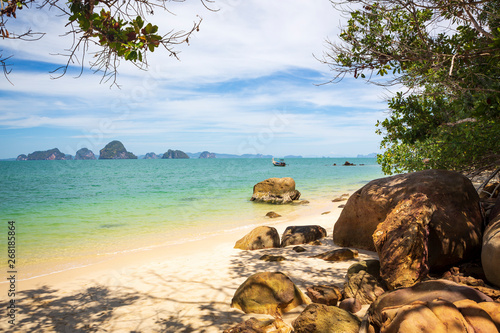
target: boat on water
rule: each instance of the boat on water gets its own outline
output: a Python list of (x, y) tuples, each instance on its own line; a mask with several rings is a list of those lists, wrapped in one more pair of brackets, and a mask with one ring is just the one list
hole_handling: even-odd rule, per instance
[(286, 165), (285, 161), (283, 160), (285, 159), (281, 159), (275, 160), (273, 156), (272, 161), (272, 162), (274, 166), (285, 167)]

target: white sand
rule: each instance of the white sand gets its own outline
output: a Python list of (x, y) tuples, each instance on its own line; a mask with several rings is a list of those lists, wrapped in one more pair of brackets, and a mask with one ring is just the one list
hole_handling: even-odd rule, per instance
[[(158, 248), (153, 250), (118, 255), (107, 261), (85, 267), (18, 282), (16, 288), (16, 311), (15, 326), (10, 326), (3, 310), (0, 320), (0, 331), (15, 332), (219, 332), (255, 315), (247, 315), (230, 307), (231, 300), (237, 288), (252, 274), (264, 271), (280, 271), (290, 277), (305, 294), (305, 287), (320, 284), (336, 284), (342, 287), (347, 268), (356, 261), (377, 257), (375, 253), (362, 251), (356, 260), (334, 263), (307, 257), (337, 248), (331, 240), (332, 228), (340, 213), (339, 203), (330, 203), (326, 206), (317, 204), (313, 210), (304, 208), (305, 215), (269, 220), (269, 225), (276, 227), (281, 235), (288, 225), (321, 225), (328, 231), (328, 237), (323, 240), (323, 246), (303, 245), (308, 251), (296, 254), (291, 248), (244, 251), (233, 249), (235, 242), (251, 230), (249, 229), (218, 235), (201, 240), (178, 245)], [(280, 262), (266, 262), (258, 259), (265, 254), (279, 254), (285, 256), (287, 260)], [(0, 287), (0, 295), (2, 310), (6, 308), (8, 284), (2, 283)], [(290, 322), (304, 307), (300, 307), (285, 316), (285, 321)], [(321, 214), (329, 210), (330, 214)]]

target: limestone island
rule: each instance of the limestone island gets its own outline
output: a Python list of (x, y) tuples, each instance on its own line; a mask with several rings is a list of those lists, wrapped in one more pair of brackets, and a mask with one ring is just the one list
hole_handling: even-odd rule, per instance
[(100, 154), (99, 159), (137, 159), (137, 156), (132, 153), (127, 151), (124, 146), (120, 141), (116, 140), (114, 140), (106, 145), (103, 149), (100, 150)]
[(189, 159), (189, 157), (185, 152), (178, 150), (173, 150), (169, 149), (168, 151), (163, 154), (162, 159)]
[(211, 153), (207, 151), (205, 151), (200, 154), (199, 159), (207, 159), (216, 158), (216, 154), (215, 153)]
[(77, 160), (96, 160), (96, 158), (93, 152), (87, 148), (82, 148), (77, 151), (74, 159)]
[(161, 157), (153, 152), (150, 152), (145, 155), (144, 155), (143, 159), (160, 159)]
[(54, 148), (49, 150), (43, 151), (36, 151), (27, 155), (23, 154), (19, 155), (16, 160), (20, 161), (29, 160), (70, 160), (72, 159), (71, 155), (67, 155), (63, 153), (57, 148)]

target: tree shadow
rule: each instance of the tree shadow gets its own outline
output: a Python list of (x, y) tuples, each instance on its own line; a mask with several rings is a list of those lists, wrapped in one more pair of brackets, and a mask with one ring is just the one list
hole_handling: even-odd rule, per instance
[[(6, 332), (101, 332), (101, 326), (111, 318), (114, 309), (129, 305), (141, 296), (121, 291), (112, 291), (106, 287), (96, 285), (70, 295), (60, 296), (60, 291), (47, 286), (18, 292), (16, 296), (17, 319), (14, 326), (1, 328)], [(0, 308), (7, 308), (7, 302), (0, 304)]]
[[(310, 257), (336, 249), (343, 248), (335, 245), (330, 237), (326, 237), (321, 240), (321, 245), (314, 245), (304, 244), (299, 245), (307, 250), (304, 252), (297, 252), (293, 250), (294, 246), (289, 246), (282, 248), (273, 248), (249, 251), (240, 251), (234, 254), (231, 259), (230, 272), (232, 278), (241, 281), (258, 272), (270, 272), (279, 271), (285, 274), (291, 278), (295, 284), (303, 289), (313, 285), (326, 284), (335, 284), (339, 286), (343, 286), (345, 279), (346, 268), (355, 263), (363, 260), (374, 259), (378, 259), (377, 253), (358, 249), (359, 257), (347, 261), (329, 262), (322, 259)], [(284, 256), (286, 260), (278, 262), (268, 262), (258, 259), (266, 254), (269, 255), (279, 255)]]
[[(29, 332), (56, 332), (60, 333), (87, 332), (164, 332), (168, 333), (219, 332), (241, 321), (242, 313), (230, 308), (231, 289), (227, 289), (210, 282), (208, 277), (202, 277), (198, 280), (175, 275), (163, 276), (149, 271), (145, 279), (138, 274), (132, 278), (133, 283), (110, 286), (95, 285), (74, 292), (70, 292), (45, 286), (16, 293), (16, 316), (15, 325), (8, 324), (7, 320), (0, 321), (0, 331), (8, 333)], [(183, 288), (200, 290), (198, 297), (188, 296), (182, 297)], [(0, 307), (7, 310), (8, 302), (1, 300)], [(135, 287), (141, 283), (141, 288)]]
[[(330, 239), (324, 238), (322, 246), (303, 245), (307, 252), (297, 253), (291, 247), (250, 251), (233, 250), (229, 259), (223, 259), (219, 265), (205, 265), (193, 267), (191, 263), (180, 260), (160, 266), (160, 271), (155, 268), (126, 270), (118, 271), (97, 281), (86, 282), (85, 286), (72, 285), (72, 289), (62, 289), (46, 286), (16, 292), (16, 305), (17, 309), (15, 325), (11, 326), (6, 320), (0, 320), (0, 331), (9, 333), (20, 332), (55, 332), (62, 333), (85, 332), (156, 332), (177, 333), (200, 332), (206, 333), (220, 332), (241, 322), (251, 316), (230, 307), (232, 298), (237, 288), (252, 274), (264, 271), (280, 271), (289, 276), (296, 285), (304, 291), (306, 287), (318, 284), (343, 284), (345, 267), (357, 261), (373, 257), (373, 253), (361, 253), (358, 259), (343, 263), (334, 263), (315, 258), (308, 257), (337, 248)], [(258, 259), (264, 254), (279, 254), (285, 256), (287, 260), (280, 262), (266, 262)], [(0, 308), (7, 309), (8, 300), (1, 299)]]

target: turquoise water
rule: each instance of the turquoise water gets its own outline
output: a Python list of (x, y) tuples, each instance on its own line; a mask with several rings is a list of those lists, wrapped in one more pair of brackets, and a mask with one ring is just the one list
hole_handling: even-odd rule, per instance
[[(7, 221), (12, 220), (16, 221), (17, 240), (16, 245), (18, 264), (22, 266), (43, 265), (53, 270), (66, 269), (69, 263), (83, 263), (91, 257), (159, 245), (205, 236), (216, 230), (229, 230), (252, 224), (265, 223), (264, 214), (271, 210), (292, 212), (303, 208), (299, 206), (272, 206), (250, 202), (253, 186), (258, 182), (271, 177), (293, 177), (304, 200), (325, 200), (345, 191), (354, 191), (370, 180), (383, 176), (380, 167), (374, 159), (348, 159), (359, 165), (350, 167), (339, 166), (347, 159), (319, 158), (315, 159), (289, 159), (287, 168), (273, 167), (269, 159), (199, 159), (177, 160), (106, 160), (82, 161), (0, 161), (0, 214), (2, 221), (0, 233), (7, 235)], [(7, 253), (6, 237), (2, 237), (0, 253)], [(2, 260), (0, 267), (6, 266), (6, 260)]]

